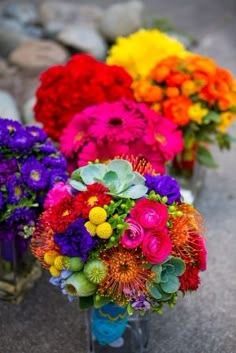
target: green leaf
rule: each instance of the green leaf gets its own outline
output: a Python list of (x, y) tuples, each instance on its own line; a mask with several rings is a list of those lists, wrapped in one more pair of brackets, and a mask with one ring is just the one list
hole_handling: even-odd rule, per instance
[(213, 158), (213, 157), (208, 149), (202, 146), (199, 146), (198, 149), (197, 159), (199, 163), (208, 167), (213, 168), (217, 168), (218, 166), (215, 162)]
[(80, 309), (87, 309), (93, 306), (93, 296), (89, 296), (87, 297), (80, 297), (79, 302)]
[(108, 304), (110, 302), (109, 298), (105, 297), (101, 296), (103, 295), (95, 294), (93, 297), (93, 303), (95, 308), (99, 308), (106, 304)]
[(101, 179), (103, 178), (106, 170), (106, 166), (102, 164), (94, 164), (92, 165), (88, 165), (79, 169), (81, 177), (85, 184), (89, 185), (94, 183), (96, 178)]
[(172, 264), (168, 263), (169, 264), (165, 264), (165, 268), (168, 274), (175, 273), (175, 268)]
[(113, 171), (108, 171), (104, 176), (102, 180), (103, 180), (104, 184), (108, 186), (109, 185), (113, 184), (117, 184), (117, 181), (119, 184), (119, 179), (117, 173)]
[(230, 109), (231, 112), (236, 113), (236, 106), (232, 106)]
[(182, 259), (176, 257), (172, 257), (172, 258), (169, 263), (173, 265), (174, 267), (174, 273), (176, 276), (180, 276), (184, 273), (186, 268), (185, 263)]
[(86, 191), (87, 189), (86, 185), (82, 184), (84, 183), (78, 182), (80, 181), (72, 180), (70, 178), (69, 183), (75, 190), (82, 191)]
[(156, 285), (148, 283), (147, 284), (147, 288), (148, 292), (153, 298), (157, 299), (157, 300), (162, 298), (162, 294), (160, 292), (157, 288)]
[(127, 198), (138, 199), (144, 196), (147, 192), (148, 188), (146, 186), (142, 185), (135, 185), (131, 187), (124, 192), (116, 196)]
[(81, 169), (76, 169), (71, 175), (71, 179), (79, 181), (81, 181), (80, 170)]
[(115, 159), (110, 162), (107, 167), (107, 170), (115, 171), (121, 179), (127, 174), (132, 173), (132, 167), (130, 163), (128, 161), (120, 159)]
[(155, 273), (155, 277), (153, 281), (156, 283), (159, 283), (161, 279), (161, 275), (162, 267), (161, 265), (156, 265), (152, 266), (151, 270)]
[(127, 310), (128, 315), (132, 315), (134, 312), (134, 308), (129, 304), (128, 303)]
[(221, 118), (220, 114), (215, 112), (216, 111), (210, 111), (203, 119), (203, 124), (210, 124), (212, 122), (216, 123), (220, 123), (221, 119)]
[(170, 294), (170, 293), (174, 293), (178, 290), (180, 286), (180, 282), (178, 278), (174, 275), (170, 274), (168, 276), (168, 281), (163, 283), (161, 281), (160, 285), (163, 291)]

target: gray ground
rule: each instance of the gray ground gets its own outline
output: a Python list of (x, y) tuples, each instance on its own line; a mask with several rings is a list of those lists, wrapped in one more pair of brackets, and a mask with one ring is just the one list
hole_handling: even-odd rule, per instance
[[(216, 170), (208, 171), (204, 187), (197, 204), (198, 208), (205, 217), (206, 221), (209, 262), (208, 270), (202, 277), (202, 287), (197, 293), (187, 296), (184, 300), (180, 300), (175, 308), (166, 312), (164, 316), (153, 318), (151, 327), (152, 331), (152, 339), (150, 353), (236, 353), (236, 240), (236, 189), (235, 185), (236, 165), (235, 159), (236, 149), (236, 144), (230, 152), (220, 153), (215, 150), (215, 155), (220, 167)], [(26, 297), (24, 302), (17, 307), (0, 302), (0, 353), (87, 353), (86, 346), (86, 331), (83, 313), (79, 313), (75, 304), (70, 305), (55, 288), (47, 283), (47, 275), (38, 284)], [(159, 16), (169, 16), (174, 23), (189, 33), (197, 36), (201, 41), (198, 51), (205, 54), (212, 55), (220, 63), (236, 72), (236, 0), (230, 0), (195, 0), (147, 0), (146, 4), (150, 10), (154, 9)], [(112, 1), (99, 1), (105, 5)], [(236, 127), (231, 130), (236, 136)]]

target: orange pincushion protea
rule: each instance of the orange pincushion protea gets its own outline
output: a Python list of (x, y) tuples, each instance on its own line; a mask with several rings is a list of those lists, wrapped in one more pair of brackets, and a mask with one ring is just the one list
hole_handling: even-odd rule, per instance
[(127, 160), (130, 164), (131, 163), (133, 171), (135, 171), (141, 174), (141, 175), (150, 174), (152, 175), (157, 174), (152, 166), (152, 165), (146, 158), (141, 156), (127, 155), (121, 155), (123, 156), (119, 156), (115, 157), (115, 158)]
[(134, 250), (126, 249), (121, 246), (119, 246), (104, 251), (101, 256), (102, 261), (107, 265), (109, 269), (108, 274), (103, 282), (99, 286), (98, 291), (103, 295), (110, 298), (116, 302), (117, 300), (120, 304), (128, 302), (131, 296), (138, 298), (140, 294), (147, 293), (146, 283), (151, 280), (154, 275), (154, 273), (144, 267), (145, 261), (141, 257), (141, 252), (138, 250)]
[(50, 252), (50, 251), (59, 253), (59, 249), (55, 242), (54, 241), (54, 232), (50, 227), (46, 220), (45, 220), (43, 216), (41, 216), (37, 227), (33, 235), (31, 242), (31, 250), (34, 256), (40, 261), (42, 265), (46, 268), (51, 267), (44, 260), (44, 256), (46, 252)]
[(183, 203), (177, 206), (177, 210), (182, 212), (182, 215), (175, 217), (171, 216), (170, 220), (172, 224), (171, 228), (169, 230), (169, 234), (172, 241), (172, 255), (174, 256), (181, 257), (187, 263), (197, 264), (200, 260), (201, 256), (200, 252), (199, 239), (200, 234), (203, 230), (203, 220), (199, 212), (190, 205)]

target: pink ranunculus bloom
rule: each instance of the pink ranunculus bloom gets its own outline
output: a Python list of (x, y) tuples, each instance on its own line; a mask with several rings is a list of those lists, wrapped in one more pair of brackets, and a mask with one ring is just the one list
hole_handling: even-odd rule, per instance
[(142, 249), (145, 256), (148, 262), (152, 264), (157, 264), (162, 262), (166, 260), (167, 257), (171, 254), (172, 246), (171, 240), (168, 234), (167, 228), (165, 228), (161, 230), (155, 228), (151, 230), (146, 232), (145, 231), (144, 238), (142, 244)]
[(52, 207), (56, 205), (63, 199), (69, 195), (70, 195), (70, 187), (69, 185), (64, 183), (65, 182), (59, 182), (54, 185), (54, 186), (48, 193), (44, 203), (44, 206), (47, 210), (47, 208)]
[(134, 249), (132, 248), (136, 248), (141, 245), (142, 242), (144, 237), (144, 231), (142, 227), (134, 220), (130, 218), (125, 221), (129, 224), (129, 228), (125, 230), (125, 231), (121, 239), (121, 243), (124, 247)]
[(168, 220), (168, 210), (166, 205), (153, 201), (146, 199), (142, 199), (137, 202), (135, 206), (131, 211), (130, 213), (132, 218), (136, 220), (144, 229), (150, 229), (152, 228), (161, 229), (165, 228)]

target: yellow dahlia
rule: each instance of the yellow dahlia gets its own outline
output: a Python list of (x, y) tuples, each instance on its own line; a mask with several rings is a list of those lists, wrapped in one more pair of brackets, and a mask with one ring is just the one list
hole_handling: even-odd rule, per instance
[(107, 61), (108, 65), (116, 65), (121, 66), (127, 70), (134, 78), (147, 76), (151, 69), (161, 60), (169, 56), (178, 55), (176, 56), (183, 57), (189, 55), (184, 46), (178, 41), (163, 33), (156, 29), (145, 30), (143, 29), (134, 33), (127, 37), (118, 37), (116, 43), (111, 47)]

